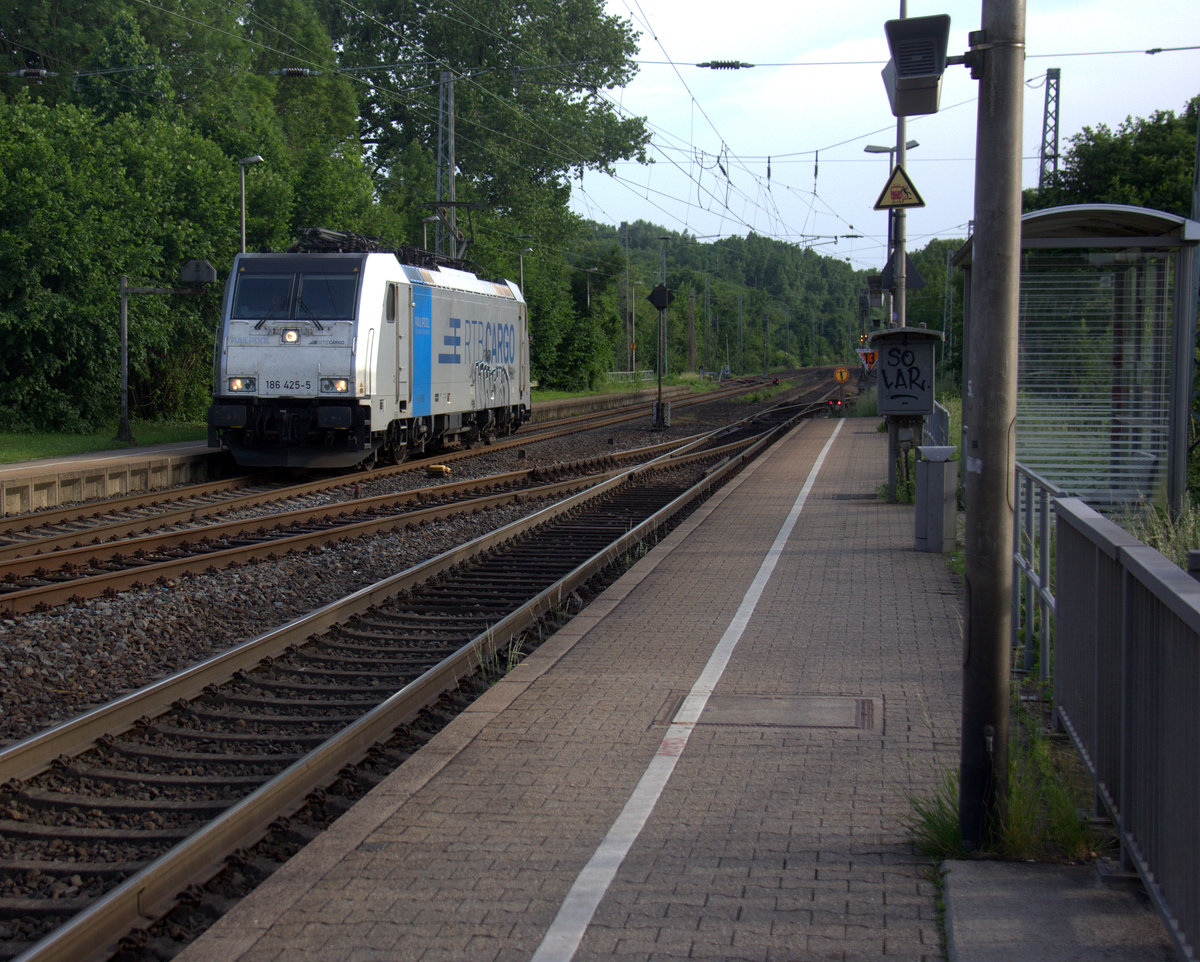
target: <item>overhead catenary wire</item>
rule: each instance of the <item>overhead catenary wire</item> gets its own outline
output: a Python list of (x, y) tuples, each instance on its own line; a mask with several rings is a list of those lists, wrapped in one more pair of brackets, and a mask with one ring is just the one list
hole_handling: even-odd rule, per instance
[[(695, 128), (687, 141), (687, 161), (671, 157), (671, 139), (663, 129), (651, 126), (651, 148), (662, 162), (668, 162), (689, 181), (691, 198), (672, 198), (669, 191), (657, 191), (660, 198), (684, 204), (683, 228), (690, 223), (687, 211), (713, 209), (739, 229), (763, 232), (770, 236), (805, 236), (818, 202), (832, 213), (833, 209), (817, 192), (816, 177), (812, 191), (804, 191), (779, 173), (796, 158), (826, 152), (825, 163), (847, 162), (827, 155), (833, 148), (858, 141), (890, 129), (882, 128), (810, 150), (764, 154), (745, 154), (732, 150), (682, 74), (682, 68), (693, 66), (670, 58), (664, 60), (636, 59), (634, 63), (670, 65), (691, 100), (693, 117), (697, 113), (711, 128), (721, 147), (715, 152), (696, 147)], [(307, 60), (316, 68), (327, 55), (298, 41), (287, 29), (252, 11), (246, 21), (263, 36), (255, 38), (205, 23), (153, 0), (139, 0), (143, 5), (196, 26), (214, 30), (294, 62)], [(552, 130), (540, 125), (514, 101), (496, 98), (540, 134), (538, 143), (515, 135), (511, 130), (479, 127), (498, 141), (527, 150), (548, 150), (581, 173), (587, 164)], [(451, 0), (433, 11), (451, 21), (482, 31), (531, 61), (528, 70), (571, 66), (578, 62), (562, 60), (552, 63), (523, 49), (520, 44)], [(356, 83), (367, 83), (384, 98), (397, 98), (422, 90), (433, 91), (435, 84), (390, 87), (359, 79), (359, 74), (408, 64), (342, 66), (339, 71)], [(804, 229), (796, 230), (787, 226), (774, 188), (809, 200), (804, 216)], [(1200, 49), (1196, 45), (1135, 50), (1082, 51), (1056, 54), (1029, 54), (1029, 58), (1153, 54)], [(880, 64), (881, 60), (815, 60), (756, 64), (760, 67), (797, 68)], [(406, 106), (427, 125), (435, 122), (437, 107), (431, 102), (404, 100)], [(667, 53), (640, 2), (631, 0), (630, 14)], [(352, 11), (390, 30), (390, 26), (346, 0), (338, 0)], [(711, 159), (722, 173), (724, 190), (718, 191), (704, 182), (713, 178)], [(607, 99), (613, 108), (628, 116), (607, 90), (596, 90), (593, 95)], [(443, 64), (415, 44), (414, 54), (428, 56), (428, 63)], [(644, 197), (649, 187), (628, 183), (624, 185)], [(497, 97), (491, 87), (479, 86), (484, 96)], [(972, 98), (942, 109), (949, 110), (976, 101)], [(764, 169), (767, 157), (775, 167), (768, 174)], [(749, 192), (737, 182), (742, 179), (752, 187)], [(572, 188), (583, 194), (582, 184)]]

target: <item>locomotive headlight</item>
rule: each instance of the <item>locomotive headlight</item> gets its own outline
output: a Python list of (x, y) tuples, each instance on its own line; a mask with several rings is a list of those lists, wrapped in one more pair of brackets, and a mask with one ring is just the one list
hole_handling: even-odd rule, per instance
[(332, 393), (336, 394), (347, 393), (349, 389), (349, 382), (347, 378), (327, 377), (323, 377), (320, 382), (321, 393)]
[(253, 392), (256, 388), (256, 379), (252, 377), (232, 377), (228, 379), (228, 387), (230, 392)]
[(295, 329), (288, 329), (283, 332), (283, 342), (289, 344), (294, 344), (299, 342), (300, 336), (299, 331)]

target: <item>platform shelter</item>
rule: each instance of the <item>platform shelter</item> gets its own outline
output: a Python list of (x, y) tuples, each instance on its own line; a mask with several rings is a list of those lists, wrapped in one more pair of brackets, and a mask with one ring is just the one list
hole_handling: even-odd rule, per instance
[[(1102, 511), (1145, 499), (1162, 506), (1181, 507), (1185, 491), (1196, 313), (1197, 278), (1200, 274), (1200, 221), (1129, 205), (1072, 205), (1031, 212), (1022, 217), (1020, 316), (1016, 459), (1025, 467)], [(967, 274), (963, 351), (970, 347), (972, 246), (970, 240), (953, 259)]]

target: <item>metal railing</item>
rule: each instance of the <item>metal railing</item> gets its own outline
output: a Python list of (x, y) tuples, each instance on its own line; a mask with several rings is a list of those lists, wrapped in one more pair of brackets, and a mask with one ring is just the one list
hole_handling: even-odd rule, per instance
[(1013, 649), (1023, 646), (1022, 667), (1026, 672), (1038, 668), (1040, 681), (1048, 681), (1051, 674), (1053, 630), (1055, 611), (1053, 553), (1052, 545), (1054, 510), (1054, 499), (1066, 495), (1063, 490), (1018, 462), (1016, 466), (1016, 495), (1014, 505), (1012, 614), (1011, 621)]
[(950, 426), (950, 414), (948, 409), (938, 402), (934, 402), (934, 415), (924, 419), (923, 426), (922, 444), (929, 445), (945, 445), (951, 443), (949, 436)]
[(1057, 570), (1053, 681), (1055, 719), (1069, 734), (1094, 781), (1098, 807), (1111, 816), (1120, 838), (1122, 864), (1137, 870), (1173, 941), (1186, 958), (1194, 959), (1200, 923), (1200, 755), (1195, 746), (1200, 724), (1200, 585), (1177, 566), (1077, 498), (1061, 498), (1055, 506)]
[(628, 382), (635, 383), (653, 381), (656, 377), (655, 371), (651, 369), (642, 369), (635, 371), (610, 371), (607, 376), (613, 383)]

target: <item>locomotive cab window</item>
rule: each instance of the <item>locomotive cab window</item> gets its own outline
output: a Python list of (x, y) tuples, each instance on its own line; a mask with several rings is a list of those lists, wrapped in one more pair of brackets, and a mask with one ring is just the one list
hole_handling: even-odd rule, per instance
[(290, 303), (294, 274), (239, 274), (231, 314), (234, 318), (259, 320), (291, 317)]
[(400, 286), (395, 283), (389, 283), (386, 288), (385, 305), (385, 319), (387, 323), (395, 323), (398, 317), (399, 292)]
[(321, 274), (303, 273), (300, 277), (296, 316), (301, 319), (325, 320), (354, 318), (358, 279), (357, 274)]

